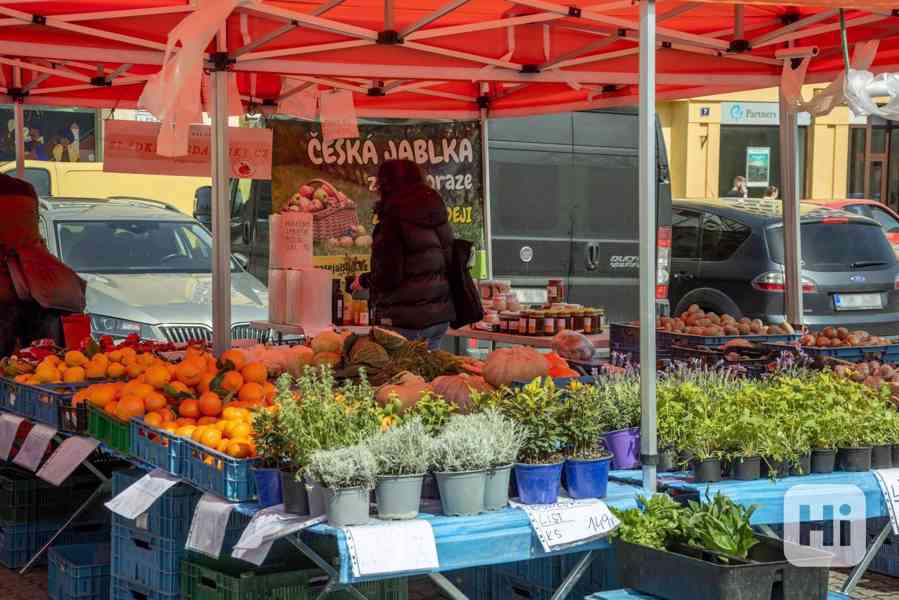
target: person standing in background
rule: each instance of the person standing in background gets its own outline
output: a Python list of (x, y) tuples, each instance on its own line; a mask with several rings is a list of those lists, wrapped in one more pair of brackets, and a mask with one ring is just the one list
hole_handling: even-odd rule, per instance
[(763, 194), (763, 199), (770, 200), (779, 199), (779, 191), (778, 187), (773, 185), (769, 185), (766, 190), (764, 196)]
[(746, 184), (746, 177), (739, 175), (734, 178), (732, 189), (724, 195), (724, 198), (748, 198), (748, 187)]

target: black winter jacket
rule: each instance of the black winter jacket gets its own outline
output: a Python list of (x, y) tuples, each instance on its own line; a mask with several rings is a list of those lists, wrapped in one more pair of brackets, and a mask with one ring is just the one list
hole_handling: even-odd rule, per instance
[(384, 325), (410, 329), (419, 329), (454, 320), (455, 312), (451, 297), (448, 275), (452, 257), (453, 234), (447, 218), (446, 208), (439, 194), (424, 184), (403, 191), (388, 200), (378, 212), (379, 221), (374, 229), (371, 259), (372, 271), (364, 276), (362, 283), (370, 289), (379, 321)]

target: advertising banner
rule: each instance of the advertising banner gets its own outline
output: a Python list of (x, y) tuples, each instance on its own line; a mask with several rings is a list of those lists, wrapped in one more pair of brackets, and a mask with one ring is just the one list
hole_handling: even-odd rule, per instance
[[(167, 157), (156, 154), (156, 144), (160, 123), (117, 120), (107, 120), (106, 124), (104, 146), (104, 171), (111, 172), (211, 177), (211, 127), (204, 125), (193, 125), (190, 130), (189, 153), (182, 157)], [(228, 131), (229, 151), (231, 166), (231, 177), (243, 179), (254, 179), (267, 180), (271, 178), (272, 153), (272, 133), (270, 129), (229, 127)]]
[(368, 271), (373, 225), (373, 208), (379, 197), (376, 185), (377, 168), (385, 161), (396, 158), (413, 160), (421, 167), (430, 185), (441, 194), (456, 236), (484, 246), (482, 159), (480, 124), (476, 121), (430, 122), (359, 122), (359, 138), (324, 141), (320, 123), (295, 120), (272, 119), (268, 124), (274, 133), (272, 175), (272, 211), (299, 210), (313, 214), (315, 265), (333, 271), (336, 278)]
[(771, 166), (770, 162), (771, 154), (771, 149), (768, 147), (746, 147), (746, 183), (748, 187), (767, 187), (770, 182), (770, 174)]

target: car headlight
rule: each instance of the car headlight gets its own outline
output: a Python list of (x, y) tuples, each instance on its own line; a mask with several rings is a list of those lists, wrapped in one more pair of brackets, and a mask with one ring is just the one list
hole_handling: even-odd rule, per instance
[(148, 324), (101, 315), (91, 315), (91, 319), (92, 331), (99, 335), (109, 335), (115, 337), (127, 337), (128, 335), (135, 334), (144, 339), (151, 339), (155, 337), (152, 327)]

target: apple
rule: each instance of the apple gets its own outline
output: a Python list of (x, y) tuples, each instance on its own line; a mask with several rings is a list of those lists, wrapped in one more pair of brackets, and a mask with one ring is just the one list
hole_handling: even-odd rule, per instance
[(299, 192), (300, 195), (305, 198), (312, 198), (314, 191), (312, 187), (308, 185), (304, 185), (300, 187)]
[(328, 195), (324, 188), (317, 188), (313, 194), (313, 199), (322, 202), (324, 202)]

